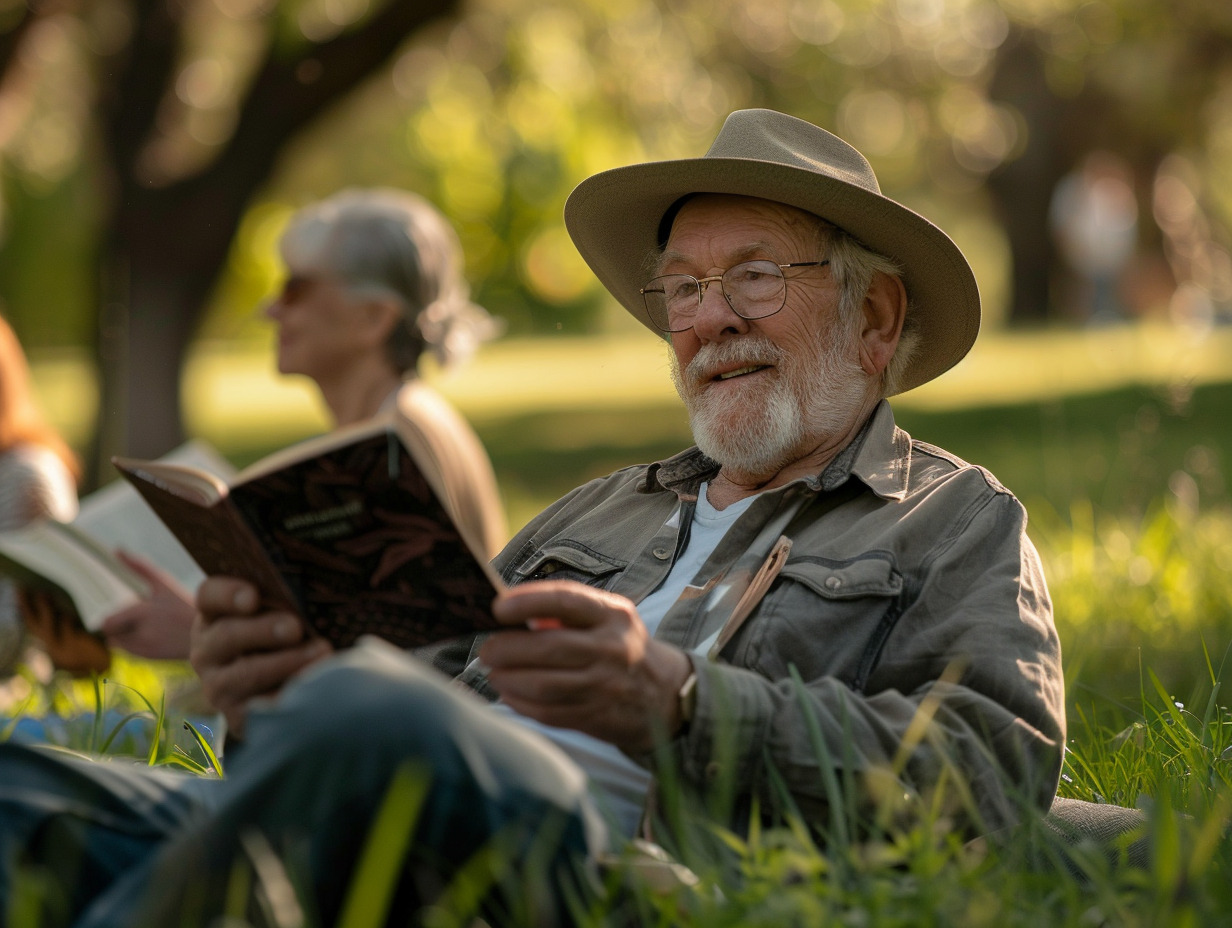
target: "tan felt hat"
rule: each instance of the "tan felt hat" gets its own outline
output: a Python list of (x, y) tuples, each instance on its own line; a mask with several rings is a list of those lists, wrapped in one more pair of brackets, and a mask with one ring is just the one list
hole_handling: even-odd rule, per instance
[(678, 201), (689, 194), (716, 193), (756, 197), (787, 204), (811, 212), (853, 235), (867, 247), (899, 263), (911, 305), (910, 316), (921, 342), (899, 385), (899, 393), (920, 385), (950, 369), (968, 352), (978, 333), (981, 312), (978, 288), (966, 257), (946, 234), (919, 214), (882, 195), (872, 168), (856, 149), (832, 134), (795, 117), (762, 108), (733, 111), (704, 157), (637, 164), (601, 172), (580, 183), (569, 196), (564, 209), (565, 224), (578, 250), (602, 283), (631, 314), (660, 335), (648, 318), (640, 292), (647, 275), (648, 259), (665, 244)]

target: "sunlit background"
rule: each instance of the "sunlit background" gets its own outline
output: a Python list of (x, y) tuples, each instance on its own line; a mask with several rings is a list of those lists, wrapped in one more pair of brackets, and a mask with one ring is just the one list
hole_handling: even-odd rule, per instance
[[(1183, 697), (1232, 668), (1232, 429), (1232, 5), (1226, 0), (669, 0), (87, 0), (72, 4), (0, 0), (0, 303), (31, 354), (37, 391), (52, 419), (93, 467), (84, 489), (111, 476), (108, 453), (161, 454), (188, 436), (205, 438), (238, 465), (328, 426), (315, 389), (277, 374), (262, 306), (281, 281), (274, 243), (295, 208), (350, 185), (412, 188), (438, 205), (459, 229), (474, 296), (508, 325), (464, 370), (427, 375), (472, 421), (491, 454), (513, 528), (585, 478), (676, 451), (690, 438), (668, 380), (665, 347), (611, 302), (573, 250), (560, 218), (567, 193), (589, 173), (635, 161), (703, 154), (730, 110), (757, 105), (783, 110), (835, 131), (869, 156), (884, 190), (945, 228), (972, 261), (984, 300), (985, 323), (972, 354), (942, 379), (894, 400), (897, 421), (913, 434), (987, 467), (1026, 503), (1054, 596), (1071, 702), (1133, 708), (1148, 667)], [(1156, 894), (1171, 906), (1189, 887)]]
[[(261, 305), (280, 280), (274, 242), (295, 207), (347, 185), (390, 185), (416, 189), (444, 209), (460, 231), (475, 296), (508, 323), (506, 340), (489, 347), (467, 371), (436, 382), (470, 415), (484, 422), (527, 410), (672, 404), (662, 347), (608, 299), (572, 248), (560, 219), (565, 196), (588, 173), (637, 160), (698, 155), (734, 108), (769, 105), (831, 128), (869, 156), (886, 191), (941, 224), (969, 255), (984, 295), (985, 328), (974, 352), (953, 374), (901, 401), (927, 408), (1030, 399), (1133, 383), (1204, 382), (1229, 378), (1226, 327), (1232, 302), (1232, 23), (1223, 0), (696, 0), (482, 0), (436, 3), (440, 13), (398, 40), (387, 62), (248, 160), (267, 158), (213, 276), (193, 265), (176, 293), (174, 268), (227, 218), (185, 203), (199, 179), (226, 187), (210, 170), (230, 157), (242, 165), (259, 123), (300, 106), (339, 73), (329, 47), (361, 34), (387, 7), (373, 0), (196, 0), (157, 15), (116, 0), (62, 10), (0, 1), (0, 29), (7, 28), (0, 93), (0, 300), (36, 362), (38, 386), (51, 415), (80, 449), (123, 410), (176, 404), (176, 371), (183, 396), (181, 431), (235, 446), (241, 457), (323, 427), (323, 415), (307, 385), (276, 378)], [(174, 443), (173, 425), (151, 418), (152, 437), (130, 422), (111, 439)], [(94, 384), (120, 366), (137, 372), (102, 402)], [(257, 107), (266, 72), (282, 74), (289, 90)], [(164, 250), (123, 245), (144, 235)]]

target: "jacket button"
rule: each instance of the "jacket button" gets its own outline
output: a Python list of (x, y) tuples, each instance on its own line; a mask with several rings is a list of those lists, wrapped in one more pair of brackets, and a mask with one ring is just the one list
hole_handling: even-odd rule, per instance
[(831, 590), (836, 590), (843, 584), (840, 578), (836, 576), (830, 576), (825, 581), (825, 586)]
[(664, 560), (668, 559), (672, 552), (666, 548), (660, 547), (653, 549), (652, 553), (657, 559)]

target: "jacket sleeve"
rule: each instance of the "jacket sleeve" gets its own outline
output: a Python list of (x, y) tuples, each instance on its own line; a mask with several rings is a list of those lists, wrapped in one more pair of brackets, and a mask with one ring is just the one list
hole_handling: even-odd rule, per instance
[(930, 544), (930, 557), (907, 574), (908, 595), (864, 689), (836, 676), (771, 680), (751, 670), (694, 658), (699, 678), (695, 720), (667, 754), (685, 781), (708, 791), (722, 786), (736, 796), (756, 797), (764, 810), (782, 804), (784, 790), (805, 817), (825, 826), (834, 796), (854, 794), (863, 813), (942, 799), (965, 829), (983, 831), (1011, 822), (1024, 804), (1046, 809), (1054, 796), (1060, 771), (1065, 725), (1059, 646), (1038, 555), (1025, 534), (1026, 514), (1012, 494), (988, 494)]

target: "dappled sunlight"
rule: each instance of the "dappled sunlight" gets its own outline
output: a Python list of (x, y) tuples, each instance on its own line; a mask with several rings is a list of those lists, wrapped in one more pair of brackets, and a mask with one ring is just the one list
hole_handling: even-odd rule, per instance
[(1232, 380), (1232, 328), (1202, 331), (1157, 323), (1083, 329), (981, 334), (970, 354), (947, 374), (895, 400), (896, 404), (927, 409), (946, 409), (1050, 399), (1078, 393), (1091, 393), (1134, 384), (1143, 385), (1191, 384)]
[[(1031, 333), (989, 332), (981, 335), (969, 356), (944, 376), (893, 400), (897, 407), (935, 411), (1037, 401), (1134, 385), (1183, 386), (1232, 380), (1232, 327), (1194, 332), (1184, 327), (1150, 323), (1081, 330), (1056, 330)], [(426, 377), (467, 416), (480, 421), (545, 410), (626, 409), (679, 403), (670, 381), (667, 345), (649, 333), (637, 330), (610, 336), (506, 339), (484, 346), (466, 368), (446, 374), (427, 364)], [(185, 373), (186, 419), (189, 432), (224, 444), (257, 438), (296, 437), (324, 430), (328, 421), (307, 381), (277, 375), (272, 350), (263, 341), (253, 344), (205, 343), (197, 347)], [(84, 439), (96, 403), (88, 369), (80, 353), (59, 352), (32, 357), (34, 382), (40, 402), (55, 425), (74, 443)]]
[(1205, 649), (1217, 674), (1232, 666), (1232, 512), (1217, 508), (1207, 512), (1190, 512), (1174, 498), (1165, 497), (1154, 511), (1139, 519), (1093, 510), (1091, 505), (1076, 501), (1069, 512), (1059, 516), (1037, 508), (1032, 531), (1040, 546), (1066, 660), (1067, 681), (1085, 702), (1096, 692), (1105, 700), (1131, 700), (1138, 694), (1143, 667), (1150, 667), (1167, 685), (1188, 698), (1188, 690), (1203, 679), (1206, 673), (1194, 660)]

